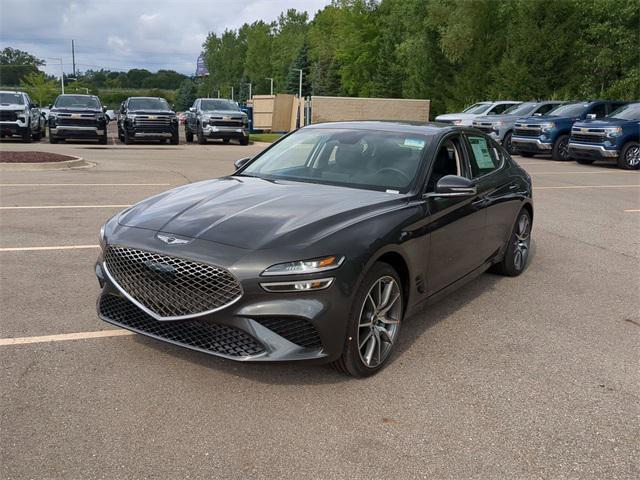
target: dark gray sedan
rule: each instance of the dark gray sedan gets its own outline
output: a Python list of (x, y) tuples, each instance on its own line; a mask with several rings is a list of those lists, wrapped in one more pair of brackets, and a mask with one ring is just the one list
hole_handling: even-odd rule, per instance
[(237, 171), (227, 177), (185, 185), (141, 202), (108, 220), (100, 232), (102, 251), (95, 270), (103, 290), (98, 301), (99, 317), (114, 325), (199, 351), (241, 361), (303, 360), (332, 363), (341, 371), (356, 376), (368, 376), (381, 369), (390, 357), (405, 317), (488, 269), (510, 276), (519, 275), (527, 266), (533, 215), (530, 178), (494, 140), (476, 130), (447, 125), (381, 122), (345, 122), (308, 126), (288, 135), (255, 157), (236, 162)]

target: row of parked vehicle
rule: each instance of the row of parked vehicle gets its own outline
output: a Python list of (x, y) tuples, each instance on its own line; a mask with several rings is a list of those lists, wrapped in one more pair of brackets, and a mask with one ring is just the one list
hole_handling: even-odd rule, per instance
[[(176, 145), (179, 141), (179, 122), (176, 113), (163, 97), (131, 97), (125, 100), (117, 111), (110, 111), (95, 95), (63, 94), (58, 96), (53, 104), (42, 110), (25, 92), (1, 91), (0, 96), (0, 137), (19, 135), (25, 143), (45, 137), (48, 126), (50, 144), (69, 139), (95, 139), (101, 144), (107, 144), (107, 126), (110, 121), (117, 121), (117, 136), (123, 144), (132, 144), (139, 140), (155, 140)], [(249, 141), (248, 115), (241, 111), (237, 103), (228, 100), (198, 98), (186, 114), (185, 131), (187, 141), (192, 142), (196, 137), (199, 144), (204, 144), (209, 139), (221, 139), (225, 142), (235, 139), (245, 146)]]
[(640, 102), (629, 102), (606, 100), (579, 102), (539, 101), (522, 102), (512, 101), (478, 102), (461, 112), (437, 116), (436, 121), (474, 127), (486, 133), (502, 144), (509, 153), (532, 157), (537, 154), (550, 154), (554, 160), (574, 160), (583, 164), (590, 164), (597, 160), (615, 160), (621, 169), (640, 169)]

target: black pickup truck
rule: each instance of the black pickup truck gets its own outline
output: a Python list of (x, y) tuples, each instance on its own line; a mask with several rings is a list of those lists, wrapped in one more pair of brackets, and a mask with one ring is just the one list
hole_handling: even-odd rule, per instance
[(97, 139), (100, 144), (107, 144), (107, 126), (108, 120), (105, 114), (106, 106), (102, 106), (99, 97), (92, 95), (63, 94), (58, 96), (54, 104), (50, 106), (50, 111), (48, 116), (49, 136), (50, 143), (56, 143), (60, 140), (69, 139)]
[(131, 144), (138, 140), (154, 140), (167, 141), (175, 145), (179, 144), (178, 118), (175, 113), (164, 98), (156, 97), (130, 97), (122, 103), (118, 118), (118, 137), (124, 144)]

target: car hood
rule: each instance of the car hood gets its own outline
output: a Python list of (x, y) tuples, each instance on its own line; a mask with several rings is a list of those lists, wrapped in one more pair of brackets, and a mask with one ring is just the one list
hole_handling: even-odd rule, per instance
[(523, 122), (527, 124), (538, 124), (551, 122), (558, 123), (571, 123), (579, 120), (579, 117), (561, 117), (549, 115), (544, 116), (530, 117), (522, 117), (518, 118), (517, 122)]
[(0, 110), (7, 110), (11, 111), (20, 110), (25, 110), (25, 108), (26, 108), (24, 104), (1, 104), (0, 106)]
[(519, 118), (524, 118), (517, 115), (504, 114), (506, 115), (491, 115), (475, 116), (474, 121), (478, 122), (493, 123), (497, 121), (514, 121)]
[(578, 122), (573, 125), (577, 127), (600, 128), (622, 126), (628, 123), (638, 123), (640, 120), (630, 120), (614, 118), (610, 118), (606, 119), (603, 118), (599, 119), (585, 120)]
[(231, 110), (202, 110), (202, 113), (208, 114), (212, 114), (230, 116), (246, 116), (246, 113), (242, 112), (243, 111)]
[(145, 115), (143, 114), (160, 115), (175, 115), (175, 112), (168, 110), (156, 110), (146, 109), (144, 110), (128, 110), (127, 114), (128, 113), (133, 114), (138, 114)]
[(377, 212), (385, 211), (405, 203), (405, 197), (397, 194), (316, 184), (285, 181), (273, 181), (252, 177), (232, 176), (182, 186), (143, 201), (122, 213), (117, 221), (122, 225), (146, 229), (181, 236), (201, 239), (251, 250), (313, 243)]
[(441, 120), (446, 121), (456, 120), (461, 119), (474, 119), (478, 117), (479, 115), (478, 114), (462, 113), (448, 113), (450, 114), (445, 114), (437, 116), (435, 119), (437, 121)]
[(54, 108), (49, 111), (55, 113), (94, 113), (92, 114), (102, 113), (102, 109), (84, 108)]

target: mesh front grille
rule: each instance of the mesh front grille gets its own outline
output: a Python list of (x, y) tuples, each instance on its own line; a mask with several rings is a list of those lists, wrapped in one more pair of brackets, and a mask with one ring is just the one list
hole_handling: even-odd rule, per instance
[(67, 118), (59, 117), (56, 123), (60, 126), (96, 126), (96, 119), (92, 117), (90, 118)]
[(514, 133), (514, 135), (518, 136), (531, 137), (538, 137), (540, 134), (540, 129), (527, 129), (515, 128)]
[(605, 139), (604, 136), (590, 135), (572, 133), (571, 140), (575, 140), (583, 142), (592, 143), (603, 143)]
[(197, 350), (234, 357), (254, 356), (264, 352), (264, 347), (246, 332), (229, 326), (196, 320), (184, 321), (164, 322), (156, 320), (123, 298), (108, 294), (103, 294), (100, 299), (99, 306), (100, 315), (108, 322), (151, 336)]
[(318, 348), (322, 346), (320, 338), (317, 331), (312, 323), (306, 320), (302, 319), (272, 318), (263, 318), (259, 319), (253, 319), (277, 334), (285, 338), (291, 342), (306, 348)]
[(238, 281), (227, 270), (214, 266), (156, 253), (111, 245), (105, 250), (104, 259), (107, 270), (120, 288), (159, 317), (183, 317), (220, 309), (239, 299), (242, 294), (242, 289)]
[(12, 111), (0, 110), (0, 121), (16, 121), (18, 117), (18, 112)]

